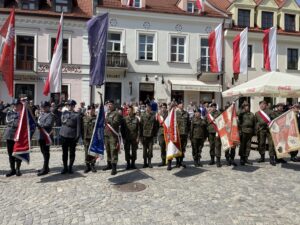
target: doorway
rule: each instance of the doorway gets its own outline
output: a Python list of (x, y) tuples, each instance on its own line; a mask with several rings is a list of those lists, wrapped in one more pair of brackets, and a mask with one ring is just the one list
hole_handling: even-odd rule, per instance
[(121, 106), (121, 99), (122, 87), (121, 83), (115, 82), (106, 82), (105, 85), (105, 102), (109, 100), (114, 100), (114, 102), (117, 107)]
[(139, 100), (146, 104), (147, 103), (149, 102), (153, 99), (154, 95), (154, 84), (150, 83), (140, 83), (139, 90)]

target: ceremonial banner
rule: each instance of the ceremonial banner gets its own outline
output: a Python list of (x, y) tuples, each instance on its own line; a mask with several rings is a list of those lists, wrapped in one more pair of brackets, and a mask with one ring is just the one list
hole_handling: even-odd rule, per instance
[(242, 74), (246, 75), (248, 71), (248, 28), (245, 28), (241, 33), (236, 36), (233, 42), (233, 69), (235, 74)]
[(218, 73), (222, 71), (222, 49), (223, 51), (222, 44), (222, 40), (223, 24), (219, 24), (213, 32), (211, 32), (208, 38), (209, 46), (210, 64), (211, 68), (211, 72)]
[(14, 59), (15, 37), (15, 13), (14, 9), (13, 9), (10, 14), (10, 15), (5, 22), (0, 31), (0, 35), (5, 38), (3, 45), (0, 61), (0, 71), (2, 71), (2, 75), (3, 79), (6, 84), (8, 91), (9, 96), (13, 97), (13, 92), (14, 70)]
[(220, 137), (222, 145), (222, 148), (224, 151), (239, 144), (240, 140), (238, 128), (237, 118), (235, 104), (232, 104), (230, 107), (214, 120), (214, 124), (215, 123), (218, 130), (218, 134)]
[(264, 53), (264, 68), (268, 71), (276, 71), (277, 69), (277, 28), (275, 27), (273, 27), (269, 29), (264, 31), (263, 45)]
[(166, 144), (167, 154), (167, 160), (171, 160), (175, 157), (179, 157), (182, 155), (180, 141), (180, 135), (178, 130), (176, 116), (176, 112), (174, 108), (169, 112), (169, 113), (167, 118), (165, 119), (164, 124), (164, 136)]
[(92, 137), (88, 151), (88, 154), (96, 157), (100, 155), (104, 156), (104, 127), (105, 115), (104, 108), (103, 104), (100, 104), (100, 108), (97, 116), (95, 125)]
[(300, 139), (298, 127), (297, 123), (297, 119), (295, 113), (291, 110), (289, 110), (289, 111), (283, 114), (272, 121), (269, 125), (270, 131), (273, 141), (276, 154), (278, 158), (282, 158), (288, 156), (289, 151), (290, 152), (295, 151), (300, 149)]

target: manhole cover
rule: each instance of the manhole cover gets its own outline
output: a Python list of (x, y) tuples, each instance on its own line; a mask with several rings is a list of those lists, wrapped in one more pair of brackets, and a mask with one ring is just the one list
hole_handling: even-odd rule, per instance
[(114, 188), (119, 191), (124, 192), (138, 192), (142, 191), (146, 189), (146, 185), (145, 185), (141, 183), (133, 182), (135, 183), (128, 183), (118, 184), (114, 185)]

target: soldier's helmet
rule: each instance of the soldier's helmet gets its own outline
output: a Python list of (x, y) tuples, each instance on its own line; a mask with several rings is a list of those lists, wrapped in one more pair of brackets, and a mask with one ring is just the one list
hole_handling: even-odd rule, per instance
[(77, 104), (75, 100), (71, 99), (69, 99), (66, 103), (66, 105), (75, 106)]

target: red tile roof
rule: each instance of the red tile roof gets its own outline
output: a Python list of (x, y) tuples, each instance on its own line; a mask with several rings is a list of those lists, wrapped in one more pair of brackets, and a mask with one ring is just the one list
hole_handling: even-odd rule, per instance
[[(118, 9), (136, 11), (140, 11), (153, 12), (162, 13), (177, 14), (193, 16), (202, 16), (215, 17), (219, 17), (224, 18), (225, 16), (221, 13), (211, 7), (207, 5), (205, 5), (205, 12), (200, 14), (196, 13), (192, 14), (193, 13), (186, 12), (180, 9), (177, 5), (178, 0), (147, 0), (146, 3), (146, 7), (144, 8), (138, 8), (122, 6), (121, 1), (119, 0), (102, 0), (98, 6), (98, 7), (105, 8)], [(226, 11), (225, 14), (227, 14)], [(228, 0), (223, 0), (226, 1)]]

